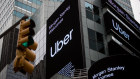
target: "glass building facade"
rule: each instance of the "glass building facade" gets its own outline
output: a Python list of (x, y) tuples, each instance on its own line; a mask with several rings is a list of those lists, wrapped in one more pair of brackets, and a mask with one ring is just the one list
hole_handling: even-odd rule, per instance
[[(81, 30), (83, 34), (83, 41), (85, 56), (85, 60), (86, 68), (89, 69), (93, 63), (101, 59), (110, 55), (109, 50), (110, 52), (108, 42), (109, 41), (111, 40), (109, 35), (106, 35), (104, 23), (103, 18), (103, 10), (101, 5), (101, 1), (97, 0), (79, 0), (79, 9), (81, 16), (80, 14), (81, 20), (80, 18), (81, 24), (82, 30)], [(42, 4), (39, 10), (36, 11), (36, 8), (32, 8), (32, 6), (30, 5), (26, 6), (27, 4), (21, 1), (17, 0), (15, 2), (16, 8), (13, 12), (16, 17), (17, 15), (16, 20), (18, 17), (22, 17), (25, 13), (30, 14), (30, 12), (35, 12), (35, 14), (30, 18), (33, 18), (35, 21), (37, 25), (36, 30), (36, 34), (34, 37), (35, 41), (38, 43), (38, 47), (35, 52), (36, 54), (36, 58), (34, 62), (35, 68), (36, 68), (32, 75), (29, 75), (31, 79), (35, 78), (36, 74), (38, 73), (42, 70), (42, 66), (38, 65), (43, 62), (41, 61), (44, 60), (44, 57), (47, 52), (46, 51), (46, 39), (47, 41), (46, 34), (46, 22), (47, 20), (59, 6), (65, 0), (45, 0), (41, 2), (38, 2), (37, 6), (38, 5)], [(71, 75), (65, 74), (61, 74), (61, 70), (53, 76), (52, 77), (51, 79), (71, 79)], [(36, 0), (28, 0), (27, 3), (30, 4), (30, 2), (34, 3), (38, 1)], [(112, 45), (120, 47), (118, 44), (114, 43), (111, 42), (111, 48), (112, 46)], [(129, 6), (129, 3), (125, 2), (127, 0), (121, 0), (124, 2), (121, 2)], [(131, 16), (132, 11), (128, 9), (129, 10), (128, 12)], [(38, 74), (40, 76), (36, 78), (43, 79), (44, 78), (41, 78), (41, 74)], [(61, 69), (64, 70), (67, 65)], [(115, 51), (120, 52), (119, 50), (115, 50), (115, 47), (114, 49)], [(122, 47), (122, 49), (125, 53), (126, 52)], [(115, 53), (113, 54), (117, 54), (119, 53)], [(21, 9), (22, 7), (23, 9), (23, 10)], [(43, 75), (45, 73), (44, 71)], [(71, 64), (70, 62), (69, 64)], [(119, 2), (118, 3), (119, 5)]]
[(125, 10), (133, 17), (134, 17), (131, 4), (130, 0), (114, 0)]
[[(40, 6), (42, 3), (42, 1), (40, 0), (0, 0), (0, 34), (1, 34), (7, 30), (9, 28), (22, 17), (25, 15), (28, 15), (30, 17), (33, 15)], [(18, 31), (18, 26), (16, 29), (16, 35), (14, 30), (14, 32), (8, 32), (11, 33), (4, 36), (4, 37), (0, 39), (0, 79), (26, 79), (26, 76), (25, 78), (21, 78), (24, 77), (23, 74), (19, 73), (21, 74), (15, 74), (14, 72), (10, 72), (8, 71), (13, 71), (13, 65), (11, 64), (13, 60), (15, 57), (16, 51), (15, 53), (16, 47), (15, 48), (16, 44)], [(5, 49), (7, 46), (9, 49), (10, 50)], [(9, 47), (10, 45), (10, 49)], [(14, 37), (16, 38), (13, 38)], [(20, 77), (21, 76), (23, 77)]]

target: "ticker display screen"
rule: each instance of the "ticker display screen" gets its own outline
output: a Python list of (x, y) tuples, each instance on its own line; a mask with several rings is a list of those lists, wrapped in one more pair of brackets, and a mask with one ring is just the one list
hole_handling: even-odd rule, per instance
[(131, 16), (118, 4), (114, 1), (116, 0), (101, 0), (102, 6), (105, 7), (107, 6), (115, 15), (119, 16), (119, 18), (122, 18), (120, 19), (128, 23), (125, 24), (128, 24), (129, 28), (130, 28), (135, 31), (139, 36), (140, 34), (140, 24)]
[(117, 56), (112, 56), (104, 58), (94, 63), (91, 67), (88, 72), (88, 79), (139, 79), (140, 77), (139, 78), (139, 73), (138, 73), (140, 70), (140, 59), (134, 56), (128, 55), (115, 55)]
[(48, 79), (60, 70), (70, 62), (74, 67), (75, 68), (83, 68), (83, 55), (81, 40), (81, 33), (80, 28), (79, 13), (78, 4), (78, 0), (65, 0), (60, 6), (52, 15), (47, 21), (47, 48), (46, 53), (47, 65), (46, 63), (47, 69), (47, 77)]
[(128, 47), (132, 48), (138, 51), (140, 51), (139, 47), (136, 45), (140, 44), (139, 37), (140, 36), (137, 36), (133, 30), (128, 27), (130, 26), (127, 26), (126, 22), (125, 22), (120, 19), (118, 18), (120, 17), (117, 18), (108, 12), (107, 11), (104, 15), (104, 20), (106, 31), (107, 33), (111, 34), (117, 39)]

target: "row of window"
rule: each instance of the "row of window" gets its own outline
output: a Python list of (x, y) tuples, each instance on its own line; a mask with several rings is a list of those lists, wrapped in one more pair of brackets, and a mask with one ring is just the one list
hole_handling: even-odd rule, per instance
[(89, 19), (94, 21), (100, 24), (101, 22), (99, 14), (99, 8), (98, 7), (87, 2), (85, 2), (86, 13), (86, 17)]
[(13, 4), (12, 3), (10, 6), (9, 4), (9, 8), (5, 10), (4, 9), (0, 15), (0, 24), (1, 26), (3, 22), (4, 24), (5, 18), (6, 20), (8, 16), (9, 18), (9, 14), (13, 12), (11, 12), (14, 8)]
[(5, 0), (4, 2), (0, 8), (0, 19), (6, 14), (4, 13), (8, 13), (6, 12), (10, 9), (9, 8), (13, 7), (13, 0), (11, 0), (7, 2)]
[[(88, 32), (89, 42), (89, 48), (102, 53), (105, 54), (104, 48), (103, 35), (101, 33), (97, 32), (96, 32), (93, 30), (88, 28)], [(85, 2), (86, 15), (86, 19), (87, 18), (96, 22), (100, 24), (101, 22), (99, 14), (99, 8), (98, 7), (87, 2)]]
[(130, 5), (131, 5), (130, 2), (130, 0), (121, 0), (124, 2)]
[(28, 5), (23, 3), (16, 0), (15, 2), (15, 6), (17, 6), (24, 9), (34, 13), (36, 10), (36, 8), (34, 8)]
[[(5, 27), (6, 27), (10, 20), (12, 16), (12, 12), (14, 8), (13, 4), (12, 2), (10, 6), (9, 4), (9, 8), (2, 14), (0, 16), (2, 16), (2, 18), (0, 18), (0, 26), (1, 24), (0, 28), (0, 32), (2, 32)], [(2, 10), (2, 12), (3, 12), (3, 11)]]
[(116, 1), (120, 6), (127, 10), (131, 11), (132, 13), (132, 8), (129, 7), (124, 4), (123, 4), (118, 1)]
[(5, 4), (7, 0), (1, 0), (0, 3), (0, 11), (4, 5)]
[(25, 15), (24, 14), (15, 10), (13, 11), (13, 15), (18, 17), (21, 18)]
[(89, 42), (89, 48), (102, 53), (105, 54), (104, 45), (103, 38), (103, 34), (100, 33), (88, 28), (88, 32)]
[(43, 3), (39, 0), (27, 0), (34, 3), (38, 5), (41, 5)]
[(63, 2), (65, 0), (48, 0), (50, 1), (59, 2)]
[(0, 33), (4, 30), (7, 25), (12, 18), (13, 14), (12, 16), (12, 12), (11, 15), (9, 12), (9, 17), (7, 18), (5, 22), (4, 21), (0, 28)]

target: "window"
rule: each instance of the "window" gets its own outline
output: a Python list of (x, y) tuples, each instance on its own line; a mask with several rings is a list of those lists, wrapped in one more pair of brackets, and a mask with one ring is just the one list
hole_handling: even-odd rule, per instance
[(88, 28), (88, 32), (89, 42), (89, 48), (97, 51), (103, 53), (105, 53), (104, 49), (103, 36), (101, 33), (97, 32), (96, 32), (93, 30)]
[(15, 3), (15, 5), (19, 7), (29, 11), (34, 13), (36, 10), (36, 9), (30, 6), (20, 2), (16, 0)]
[(87, 2), (85, 2), (86, 13), (86, 17), (91, 20), (92, 20), (100, 24), (99, 10), (99, 8), (98, 7)]
[(65, 0), (48, 0), (50, 1), (59, 2), (63, 2)]
[(91, 20), (93, 20), (93, 13), (92, 15), (93, 6), (90, 4), (86, 2), (85, 3), (86, 13), (86, 17)]
[(14, 15), (20, 18), (21, 18), (25, 15), (23, 13), (19, 12), (14, 10)]
[(38, 5), (41, 5), (43, 3), (39, 0), (27, 0), (34, 3)]

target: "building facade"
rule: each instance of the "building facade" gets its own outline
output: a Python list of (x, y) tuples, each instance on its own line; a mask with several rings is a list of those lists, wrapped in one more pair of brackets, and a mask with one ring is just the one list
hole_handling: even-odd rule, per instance
[[(30, 17), (34, 14), (37, 9), (41, 4), (42, 2), (39, 0), (7, 0), (9, 1), (5, 0), (1, 0), (0, 3), (0, 13), (1, 11), (0, 18), (0, 34), (1, 34), (7, 30), (11, 26), (21, 18), (25, 15), (28, 15)], [(3, 76), (3, 74), (8, 74), (9, 68), (12, 68), (12, 64), (11, 64), (15, 57), (16, 51), (17, 40), (18, 34), (18, 25), (17, 28), (14, 29), (7, 34), (3, 37), (0, 40), (0, 64), (1, 62), (0, 73), (1, 74), (0, 77), (1, 79), (5, 79), (9, 79), (9, 77), (5, 77), (5, 78)], [(18, 76), (23, 74), (16, 74), (15, 77), (11, 77), (10, 79), (17, 79), (15, 78), (19, 79), (19, 77)], [(12, 72), (13, 74), (15, 73), (13, 72)], [(8, 47), (8, 51), (7, 49)]]
[(132, 0), (131, 0), (132, 8), (132, 9), (134, 13), (134, 17), (140, 24), (140, 20), (138, 16), (140, 15), (140, 10), (139, 12), (140, 6), (138, 5), (140, 2), (139, 0), (134, 0), (136, 1)]
[[(1, 0), (0, 7), (1, 8), (0, 11), (1, 12), (0, 17), (0, 34), (1, 34), (7, 30), (9, 27), (10, 29), (10, 26), (16, 22), (25, 15), (28, 15), (29, 17), (33, 15), (33, 14), (41, 4), (42, 2), (39, 0), (11, 0), (7, 1), (5, 0)], [(0, 39), (0, 43), (1, 47), (2, 47), (2, 43), (3, 39), (3, 38)], [(0, 52), (1, 50), (2, 48), (0, 48)]]
[[(105, 2), (102, 2), (103, 0), (82, 0), (78, 0), (79, 11), (80, 23), (81, 23), (80, 28), (82, 40), (82, 46), (84, 50), (81, 51), (84, 52), (84, 63), (85, 65), (83, 69), (87, 69), (87, 70), (97, 61), (105, 57), (114, 55), (123, 54), (128, 54), (139, 55), (139, 51), (131, 41), (130, 44), (128, 40), (132, 41), (131, 37), (134, 36), (135, 39), (139, 38), (139, 30), (138, 32), (139, 24), (130, 16), (133, 16), (131, 9), (131, 6), (128, 1), (120, 1), (118, 0), (115, 2), (112, 0), (104, 0)], [(38, 43), (38, 47), (36, 51), (34, 51), (36, 54), (36, 60), (34, 61), (35, 71), (31, 74), (28, 75), (28, 79), (34, 79), (36, 78), (43, 79), (47, 76), (46, 71), (44, 69), (48, 66), (44, 66), (44, 62), (47, 58), (47, 56), (45, 60), (45, 55), (48, 53), (46, 48), (47, 44), (46, 42), (48, 38), (47, 37), (47, 21), (50, 17), (61, 4), (63, 4), (63, 0), (43, 0), (41, 6), (31, 18), (35, 21), (37, 27), (36, 28), (36, 34), (34, 37), (35, 41)], [(72, 70), (76, 71), (71, 64), (71, 62), (67, 63), (69, 64), (64, 65), (64, 67), (58, 71), (59, 72), (52, 75), (54, 76), (51, 76), (51, 79), (70, 79), (75, 76), (73, 71)], [(114, 30), (113, 33), (105, 28), (114, 29), (107, 26), (108, 21), (106, 19), (107, 16), (111, 16), (115, 20), (112, 20), (110, 24), (112, 24), (115, 28), (115, 23), (117, 28), (122, 30)], [(127, 7), (124, 11), (119, 5), (123, 6), (123, 4), (127, 4)], [(116, 5), (121, 10), (117, 12), (116, 7), (113, 7), (112, 4)], [(126, 19), (121, 13), (128, 15)], [(42, 76), (43, 73), (44, 74), (46, 74), (46, 76)], [(119, 25), (124, 27), (119, 28)], [(133, 20), (131, 20), (127, 18), (131, 18)], [(41, 74), (37, 74), (37, 73), (41, 73), (42, 72), (42, 74)], [(70, 9), (66, 9), (66, 11), (68, 10)], [(109, 5), (105, 4), (108, 3)], [(67, 70), (70, 69), (71, 71)], [(116, 4), (117, 1), (118, 4)]]
[(0, 29), (1, 27), (1, 33), (5, 31), (7, 29), (13, 24), (17, 21), (22, 17), (25, 15), (32, 16), (33, 14), (41, 4), (41, 1), (39, 0), (12, 0), (8, 1), (5, 0), (1, 1), (1, 5), (0, 3), (1, 8), (0, 25), (1, 25)]
[[(115, 17), (115, 19), (119, 20), (123, 25), (121, 26), (126, 26), (125, 30), (126, 29), (130, 30), (127, 32), (136, 32), (134, 34), (136, 33), (136, 38), (139, 38), (138, 34), (138, 30), (136, 31), (133, 27), (135, 27), (135, 23), (133, 26), (134, 21), (136, 24), (137, 22), (132, 18), (133, 14), (130, 2), (129, 0), (127, 1), (122, 1), (116, 0), (116, 2), (109, 0), (107, 1), (110, 1), (110, 5), (113, 4), (120, 8), (124, 14), (128, 15), (133, 21), (128, 20), (128, 16), (127, 18), (122, 15), (118, 12), (114, 13), (116, 8), (114, 7), (113, 9), (109, 7), (103, 6), (102, 0), (79, 0), (79, 5), (78, 3), (79, 8), (80, 18), (82, 30), (81, 30), (83, 34), (82, 35), (83, 42), (82, 42), (84, 46), (85, 58), (84, 58), (86, 62), (85, 63), (86, 67), (84, 67), (88, 70), (91, 67), (93, 63), (105, 57), (114, 55), (125, 54), (131, 54), (136, 55), (140, 54), (138, 52), (140, 51), (135, 50), (137, 47), (136, 48), (132, 46), (130, 42), (130, 44), (123, 41), (122, 40), (122, 39), (118, 37), (114, 34), (110, 33), (106, 28), (108, 26), (104, 25), (106, 24), (105, 19), (107, 15), (108, 17), (108, 12), (110, 12), (109, 15)], [(48, 18), (52, 15), (59, 5), (63, 4), (62, 3), (61, 1), (47, 0), (42, 3), (41, 9), (38, 10), (37, 13), (34, 14), (32, 18), (35, 19), (35, 20), (39, 27), (35, 30), (40, 33), (41, 32), (43, 33), (44, 31), (40, 31), (39, 29), (43, 28), (44, 24), (46, 26), (47, 23), (46, 22)], [(68, 76), (65, 70), (63, 70), (67, 67), (68, 63), (65, 67), (53, 76), (52, 75), (51, 79), (57, 79), (55, 78), (62, 79), (70, 79), (72, 78)], [(132, 27), (132, 29), (131, 31), (131, 27), (128, 27), (129, 23)], [(125, 36), (125, 38), (129, 39), (129, 37)], [(138, 54), (137, 54), (133, 52), (137, 51)], [(45, 48), (46, 44), (45, 46), (41, 48)], [(40, 52), (36, 52), (36, 54), (38, 53)], [(138, 24), (137, 24), (138, 26), (140, 25)], [(122, 21), (120, 20), (123, 19)], [(113, 20), (112, 22), (114, 22)], [(63, 72), (65, 71), (65, 73)], [(47, 38), (46, 39), (47, 41)], [(119, 50), (116, 50), (117, 49)], [(35, 62), (36, 64), (36, 61)]]
[(130, 0), (114, 0), (126, 11), (133, 17), (134, 17), (132, 9), (132, 5)]

